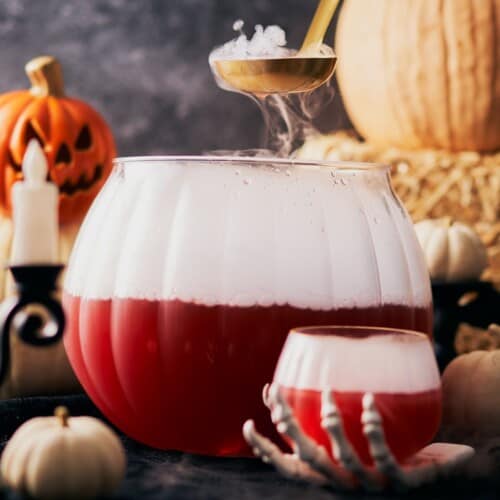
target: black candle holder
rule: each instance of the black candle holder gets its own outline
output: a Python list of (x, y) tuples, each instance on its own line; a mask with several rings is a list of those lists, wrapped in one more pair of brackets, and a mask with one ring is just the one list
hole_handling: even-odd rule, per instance
[(62, 337), (65, 326), (65, 317), (61, 302), (57, 295), (57, 280), (64, 267), (63, 265), (14, 265), (8, 267), (14, 278), (17, 294), (4, 300), (0, 305), (0, 385), (3, 381), (8, 371), (10, 360), (10, 335), (13, 330), (24, 343), (36, 346), (47, 346), (58, 342)]

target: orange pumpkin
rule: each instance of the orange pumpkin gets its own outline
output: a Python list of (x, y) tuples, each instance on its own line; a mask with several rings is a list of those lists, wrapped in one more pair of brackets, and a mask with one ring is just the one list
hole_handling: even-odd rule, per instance
[(403, 149), (440, 148), (455, 151), (463, 150), (494, 151), (500, 149), (500, 21), (500, 0), (345, 0), (338, 21), (335, 46), (338, 58), (337, 78), (346, 109), (356, 129), (369, 142), (381, 148), (395, 146)]
[(21, 166), (27, 143), (33, 138), (37, 139), (43, 148), (48, 160), (50, 179), (58, 186), (60, 194), (59, 219), (61, 224), (80, 221), (109, 174), (115, 154), (115, 144), (111, 133), (103, 118), (90, 106), (79, 100), (64, 96), (62, 71), (60, 65), (56, 59), (50, 56), (40, 56), (28, 62), (25, 69), (32, 84), (31, 89), (12, 92), (0, 95), (0, 208), (7, 216), (11, 210), (11, 185), (22, 178)]

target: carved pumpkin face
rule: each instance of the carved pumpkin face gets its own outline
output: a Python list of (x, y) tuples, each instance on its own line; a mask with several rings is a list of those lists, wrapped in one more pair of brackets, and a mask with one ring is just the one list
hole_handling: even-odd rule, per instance
[(17, 91), (0, 96), (0, 163), (1, 167), (0, 184), (0, 207), (9, 214), (11, 210), (11, 188), (14, 182), (22, 179), (22, 161), (28, 142), (34, 138), (40, 143), (48, 159), (50, 180), (58, 186), (60, 194), (59, 219), (61, 224), (79, 221), (85, 214), (110, 172), (115, 151), (114, 141), (108, 126), (96, 111), (82, 101), (62, 96), (62, 78), (59, 65), (53, 58), (38, 58), (27, 64), (27, 71), (34, 84), (30, 91)]

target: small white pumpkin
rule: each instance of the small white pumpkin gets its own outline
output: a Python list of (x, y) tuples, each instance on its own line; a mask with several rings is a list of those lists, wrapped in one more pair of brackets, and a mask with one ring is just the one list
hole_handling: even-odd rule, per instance
[(486, 248), (472, 228), (460, 222), (454, 222), (449, 218), (432, 220), (428, 219), (415, 224), (415, 229), (418, 239), (423, 250), (430, 275), (433, 280), (440, 280), (452, 282), (479, 278), (482, 272), (488, 265), (488, 260)]
[(492, 351), (476, 351), (457, 357), (448, 365), (443, 374), (442, 380), (443, 402), (443, 429), (462, 436), (500, 437), (500, 349)]
[(119, 486), (125, 475), (126, 461), (124, 449), (120, 441), (113, 431), (97, 419), (89, 417), (78, 417), (70, 418), (66, 408), (58, 406), (53, 417), (39, 417), (29, 420), (18, 429), (7, 444), (0, 463), (1, 473), (6, 484), (22, 494), (39, 499), (85, 499), (110, 494)]

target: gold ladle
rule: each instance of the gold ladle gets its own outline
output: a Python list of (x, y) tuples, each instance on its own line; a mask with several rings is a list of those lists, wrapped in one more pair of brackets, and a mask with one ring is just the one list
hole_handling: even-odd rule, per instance
[(335, 69), (337, 59), (335, 55), (322, 55), (319, 51), (327, 29), (333, 16), (339, 0), (320, 0), (312, 21), (301, 48), (295, 56), (272, 58), (229, 59), (214, 59), (209, 62), (219, 85), (227, 90), (257, 95), (281, 94), (305, 92), (313, 90), (323, 84), (332, 76)]

